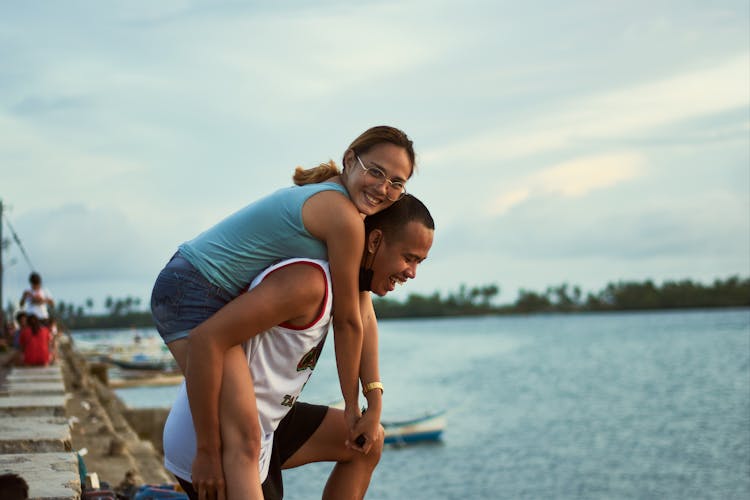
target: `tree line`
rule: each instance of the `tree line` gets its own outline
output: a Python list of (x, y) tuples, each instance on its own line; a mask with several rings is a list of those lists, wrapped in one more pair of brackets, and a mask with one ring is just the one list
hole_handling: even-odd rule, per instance
[(87, 298), (83, 306), (74, 304), (70, 302), (61, 301), (56, 304), (53, 313), (55, 318), (65, 327), (72, 330), (88, 329), (126, 328), (124, 327), (150, 328), (154, 326), (150, 311), (144, 311), (141, 306), (142, 302), (140, 298), (129, 296), (118, 298), (107, 296), (104, 301), (105, 313), (93, 313), (94, 303), (92, 298)]
[(666, 281), (660, 286), (649, 280), (643, 282), (623, 281), (607, 284), (601, 291), (584, 294), (580, 286), (566, 284), (547, 287), (544, 291), (520, 290), (513, 304), (495, 305), (492, 299), (501, 292), (495, 284), (469, 288), (462, 284), (457, 292), (450, 293), (444, 298), (437, 292), (430, 295), (411, 294), (402, 302), (387, 298), (374, 298), (374, 305), (379, 318), (431, 317), (499, 314), (612, 311), (732, 307), (750, 307), (750, 278), (741, 279), (738, 275), (722, 280), (717, 278), (712, 284), (706, 285), (688, 279), (679, 281)]
[[(708, 285), (687, 279), (679, 281), (666, 281), (659, 286), (649, 279), (643, 282), (625, 281), (609, 283), (599, 291), (584, 294), (580, 286), (565, 283), (538, 291), (520, 289), (514, 302), (507, 304), (496, 304), (501, 289), (495, 284), (470, 287), (463, 284), (455, 291), (443, 296), (438, 292), (427, 295), (412, 293), (404, 300), (376, 297), (373, 301), (378, 318), (416, 318), (499, 314), (562, 313), (581, 312), (733, 307), (750, 307), (750, 279), (733, 276), (723, 280), (719, 279)], [(150, 312), (142, 309), (140, 299), (133, 297), (115, 298), (108, 296), (105, 300), (105, 313), (93, 314), (93, 300), (88, 298), (83, 306), (61, 301), (55, 307), (54, 314), (63, 325), (70, 329), (135, 327), (140, 328), (154, 327)]]

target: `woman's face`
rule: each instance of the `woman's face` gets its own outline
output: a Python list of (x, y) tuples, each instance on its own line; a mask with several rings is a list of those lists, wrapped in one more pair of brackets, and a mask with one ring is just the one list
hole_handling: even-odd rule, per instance
[[(359, 212), (365, 215), (370, 215), (378, 212), (392, 205), (393, 201), (387, 199), (389, 183), (386, 179), (379, 181), (367, 173), (358, 160), (353, 151), (349, 150), (345, 155), (345, 175), (342, 180)], [(413, 171), (407, 152), (404, 148), (388, 143), (382, 143), (372, 147), (365, 153), (358, 156), (365, 168), (379, 168), (392, 182), (406, 182)]]

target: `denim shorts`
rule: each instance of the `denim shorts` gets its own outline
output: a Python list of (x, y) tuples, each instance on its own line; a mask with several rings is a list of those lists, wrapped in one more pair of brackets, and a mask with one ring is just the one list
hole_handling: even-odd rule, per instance
[(179, 339), (186, 338), (191, 330), (200, 324), (211, 316), (234, 298), (231, 294), (222, 288), (211, 283), (183, 257), (177, 252), (157, 277), (151, 296), (151, 311), (158, 332), (167, 344)]

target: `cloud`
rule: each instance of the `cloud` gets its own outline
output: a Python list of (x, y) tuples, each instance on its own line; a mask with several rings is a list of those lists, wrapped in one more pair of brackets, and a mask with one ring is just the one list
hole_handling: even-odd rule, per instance
[(520, 179), (517, 183), (519, 186), (501, 193), (493, 200), (488, 203), (488, 210), (491, 215), (503, 215), (512, 208), (535, 197), (550, 195), (566, 197), (580, 197), (594, 191), (612, 187), (641, 175), (644, 161), (641, 155), (634, 152), (623, 152), (577, 158), (573, 160), (561, 163)]
[(750, 75), (747, 70), (750, 53), (746, 52), (725, 60), (713, 67), (675, 76), (664, 80), (606, 93), (586, 100), (583, 106), (578, 106), (563, 118), (564, 123), (577, 122), (581, 124), (570, 136), (595, 137), (615, 137), (692, 118), (747, 106), (750, 102)]
[(11, 107), (11, 111), (22, 115), (31, 114), (46, 114), (52, 112), (75, 110), (87, 104), (86, 99), (73, 97), (27, 97)]
[(714, 66), (647, 83), (582, 98), (545, 108), (544, 114), (514, 121), (512, 131), (505, 126), (481, 133), (471, 132), (472, 139), (458, 141), (423, 152), (422, 159), (425, 164), (448, 166), (458, 161), (502, 161), (587, 145), (593, 142), (623, 141), (633, 134), (639, 135), (681, 121), (748, 106), (750, 102), (750, 76), (747, 63), (750, 53), (746, 52), (724, 60)]
[(489, 203), (489, 212), (494, 215), (501, 215), (505, 213), (513, 207), (527, 200), (531, 194), (531, 190), (528, 188), (517, 188), (500, 194), (494, 200)]
[(139, 175), (145, 170), (145, 166), (137, 162), (118, 156), (98, 152), (84, 145), (62, 140), (54, 134), (20, 120), (0, 114), (0, 154), (7, 165), (12, 162), (13, 168), (3, 169), (3, 188), (9, 193), (17, 194), (29, 192), (30, 188), (29, 182), (31, 174), (37, 186), (45, 186), (44, 195), (45, 203), (61, 204), (72, 198), (84, 198), (88, 200), (112, 201), (112, 190), (103, 187), (117, 182), (120, 178)]
[(143, 274), (143, 258), (151, 252), (151, 245), (148, 239), (142, 237), (141, 231), (130, 222), (123, 212), (113, 208), (93, 209), (79, 203), (73, 203), (51, 209), (41, 209), (28, 212), (14, 221), (14, 227), (33, 264), (40, 272), (54, 280), (90, 280), (100, 278), (102, 272), (114, 279), (129, 278)]
[(638, 153), (626, 153), (602, 155), (580, 158), (551, 167), (534, 175), (534, 178), (543, 191), (568, 197), (580, 197), (592, 191), (613, 186), (623, 181), (630, 180), (639, 174), (643, 159)]

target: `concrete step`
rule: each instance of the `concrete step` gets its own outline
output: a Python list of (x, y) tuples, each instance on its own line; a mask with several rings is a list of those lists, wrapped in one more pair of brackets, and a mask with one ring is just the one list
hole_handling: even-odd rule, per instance
[(7, 382), (31, 382), (33, 381), (38, 382), (49, 381), (47, 382), (63, 381), (63, 377), (62, 370), (60, 365), (51, 365), (53, 366), (41, 367), (14, 367), (6, 377)]
[(9, 382), (0, 388), (0, 397), (7, 396), (34, 395), (61, 395), (65, 393), (65, 386), (60, 382), (56, 381), (50, 382), (40, 381), (22, 382), (19, 381), (15, 382)]
[(41, 397), (37, 395), (21, 395), (15, 396), (0, 397), (0, 417), (60, 416), (66, 416), (65, 403), (68, 395), (51, 395)]
[(0, 454), (64, 452), (72, 451), (71, 436), (70, 428), (67, 419), (60, 417), (0, 417)]
[(71, 500), (80, 499), (81, 489), (77, 454), (70, 453), (50, 453), (10, 454), (0, 455), (0, 474), (14, 473), (25, 479), (29, 487), (29, 498), (39, 500)]

